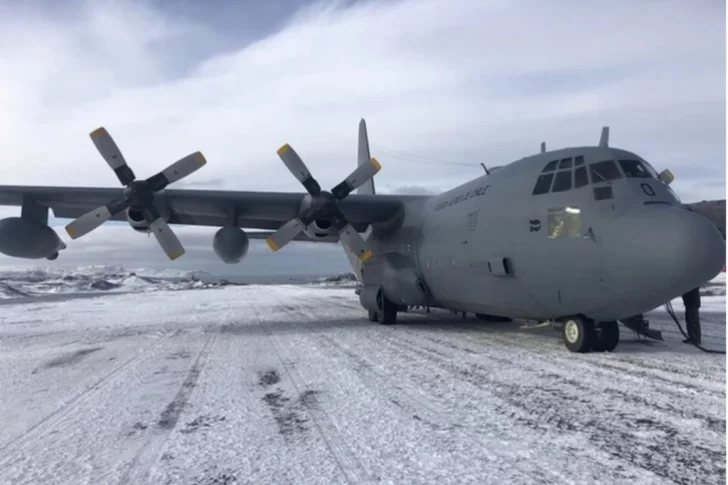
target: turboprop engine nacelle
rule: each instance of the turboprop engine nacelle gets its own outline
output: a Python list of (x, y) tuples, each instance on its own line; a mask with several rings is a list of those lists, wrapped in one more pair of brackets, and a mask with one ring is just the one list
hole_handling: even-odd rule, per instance
[(45, 224), (19, 217), (12, 217), (0, 220), (0, 252), (8, 256), (21, 258), (34, 259), (46, 258), (50, 260), (57, 259), (58, 251), (67, 248), (54, 230)]
[(249, 247), (249, 239), (247, 235), (241, 228), (233, 226), (224, 226), (216, 232), (213, 241), (213, 248), (217, 256), (224, 262), (230, 264), (234, 264), (240, 262), (245, 256)]
[(315, 220), (313, 223), (306, 227), (304, 231), (311, 239), (322, 239), (333, 236), (337, 236), (337, 232), (329, 220), (321, 219), (319, 220)]
[(126, 218), (132, 228), (136, 231), (145, 233), (149, 232), (149, 223), (145, 220), (141, 211), (130, 208), (126, 209)]

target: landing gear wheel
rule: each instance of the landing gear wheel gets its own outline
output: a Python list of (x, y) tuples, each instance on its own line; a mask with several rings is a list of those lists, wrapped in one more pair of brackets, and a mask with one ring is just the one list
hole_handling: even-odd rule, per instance
[(54, 252), (54, 253), (48, 256), (47, 255), (47, 259), (51, 261), (55, 260), (59, 257), (59, 253), (58, 252)]
[(374, 322), (378, 322), (379, 319), (378, 312), (369, 310), (368, 313), (368, 317), (369, 321)]
[(597, 328), (596, 337), (593, 346), (593, 350), (600, 352), (611, 352), (616, 348), (619, 342), (620, 336), (618, 322), (614, 321), (608, 321), (606, 322), (600, 322)]
[(380, 291), (377, 297), (378, 306), (381, 310), (377, 312), (378, 316), (378, 323), (385, 325), (392, 325), (396, 323), (397, 315), (397, 306), (387, 299), (385, 295)]
[(564, 323), (562, 333), (563, 340), (568, 350), (581, 353), (588, 352), (592, 349), (596, 338), (596, 334), (593, 321), (579, 317), (570, 317)]

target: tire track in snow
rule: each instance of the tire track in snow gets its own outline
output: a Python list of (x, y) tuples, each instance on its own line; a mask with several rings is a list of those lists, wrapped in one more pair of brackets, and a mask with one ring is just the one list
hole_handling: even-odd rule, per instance
[[(646, 418), (641, 418), (606, 407), (590, 398), (596, 390), (583, 386), (580, 408), (589, 410), (586, 414), (574, 411), (574, 397), (558, 389), (543, 387), (528, 387), (505, 381), (498, 381), (495, 386), (489, 376), (490, 370), (477, 363), (465, 367), (423, 348), (399, 339), (390, 339), (390, 345), (398, 351), (418, 355), (430, 361), (457, 378), (465, 380), (485, 392), (491, 393), (505, 401), (510, 409), (518, 410), (521, 416), (515, 416), (519, 422), (536, 430), (544, 430), (545, 423), (555, 424), (560, 431), (586, 433), (595, 446), (614, 457), (679, 484), (692, 483), (694, 475), (705, 477), (703, 483), (725, 483), (725, 469), (722, 465), (725, 458), (725, 450), (717, 450), (704, 446), (697, 446), (671, 425)], [(652, 438), (639, 438), (638, 433), (652, 434)], [(651, 406), (647, 400), (643, 399), (641, 404)], [(574, 388), (576, 381), (566, 383)], [(655, 431), (662, 436), (655, 437)]]
[[(364, 381), (370, 389), (377, 389), (377, 393), (384, 395), (410, 417), (424, 422), (435, 431), (446, 431), (463, 437), (482, 448), (487, 456), (482, 456), (501, 476), (488, 476), (490, 480), (497, 479), (507, 483), (512, 475), (503, 469), (511, 467), (522, 477), (529, 479), (529, 483), (571, 483), (568, 476), (550, 472), (537, 465), (524, 464), (516, 453), (510, 454), (504, 449), (500, 450), (488, 445), (479, 437), (454, 420), (448, 419), (449, 412), (432, 399), (426, 400), (422, 393), (400, 378), (378, 370), (376, 364), (353, 351), (345, 345), (327, 336), (318, 334), (317, 338), (329, 348), (344, 355), (355, 364), (352, 368)], [(487, 438), (503, 443), (503, 437), (494, 436), (492, 429), (486, 431)], [(495, 457), (505, 462), (494, 461)]]
[[(670, 363), (666, 362), (667, 368), (654, 363), (643, 369), (638, 368), (639, 362), (636, 357), (628, 357), (629, 354), (595, 354), (582, 356), (567, 354), (566, 357), (555, 355), (537, 356), (541, 360), (539, 367), (552, 369), (543, 377), (567, 379), (570, 386), (589, 396), (599, 391), (634, 405), (661, 411), (672, 416), (674, 420), (694, 419), (702, 422), (706, 428), (716, 432), (725, 434), (726, 427), (725, 412), (722, 417), (709, 412), (699, 412), (700, 408), (689, 402), (698, 394), (705, 404), (724, 409), (725, 391), (717, 388), (722, 384), (717, 381), (699, 379), (703, 386), (680, 379), (678, 376), (688, 378), (690, 374), (682, 373), (680, 369), (670, 370)], [(605, 383), (599, 390), (561, 375), (565, 369), (573, 371), (577, 368), (581, 369)], [(623, 386), (627, 384), (642, 388), (640, 393), (631, 393), (614, 386), (615, 383)], [(482, 327), (456, 321), (455, 325), (482, 331)], [(490, 343), (490, 339), (476, 336), (470, 340), (481, 343)], [(655, 399), (650, 403), (644, 396), (646, 387)], [(526, 343), (522, 341), (522, 352), (529, 352)], [(658, 374), (649, 373), (650, 369)], [(431, 339), (437, 343), (439, 339)], [(510, 361), (505, 365), (513, 365)], [(450, 320), (444, 320), (450, 325)], [(439, 320), (436, 316), (432, 320)]]
[[(402, 331), (376, 333), (376, 338), (370, 334), (364, 334), (380, 350), (382, 339), (403, 355), (417, 355), (435, 364), (457, 378), (468, 382), (485, 392), (501, 398), (507, 404), (501, 411), (520, 411), (507, 419), (517, 418), (522, 425), (546, 432), (544, 425), (555, 424), (562, 432), (577, 433), (584, 431), (596, 448), (618, 460), (627, 461), (637, 468), (678, 483), (689, 483), (694, 475), (702, 475), (707, 480), (718, 480), (722, 484), (725, 476), (724, 459), (726, 450), (700, 435), (691, 437), (664, 420), (654, 419), (654, 411), (668, 411), (675, 422), (685, 419), (684, 410), (672, 405), (670, 398), (679, 397), (684, 403), (688, 396), (676, 389), (659, 387), (663, 394), (665, 407), (656, 406), (640, 393), (633, 395), (617, 389), (605, 389), (612, 401), (604, 407), (603, 399), (593, 400), (603, 392), (572, 379), (563, 382), (564, 376), (554, 373), (536, 373), (538, 378), (547, 378), (544, 386), (521, 386), (514, 382), (494, 381), (490, 376), (491, 370), (478, 363), (467, 366), (454, 363), (463, 359), (464, 349), (453, 349), (462, 355), (453, 356), (425, 346), (408, 341), (406, 337), (426, 338), (418, 333), (405, 331), (418, 328), (402, 325)], [(543, 365), (555, 359), (567, 363), (564, 359), (547, 351), (546, 345), (553, 346), (541, 339), (525, 339), (526, 335), (520, 335), (511, 340), (504, 336), (506, 348), (519, 347), (520, 353), (533, 354), (527, 359), (520, 359), (535, 364), (533, 357), (540, 359)], [(502, 339), (484, 332), (482, 327), (456, 320), (449, 315), (425, 314), (426, 318), (448, 324), (448, 330), (443, 329), (450, 337), (464, 332), (449, 332), (450, 326), (480, 330), (485, 335), (481, 338), (465, 333), (469, 344), (499, 344)], [(578, 357), (567, 362), (589, 373), (598, 373), (609, 379), (625, 377), (625, 370), (618, 365), (604, 371), (601, 360), (595, 359), (579, 360)], [(704, 425), (720, 434), (725, 432), (725, 420), (693, 413), (690, 417), (703, 421)], [(636, 413), (625, 412), (614, 406), (614, 398), (631, 403)], [(501, 359), (499, 364), (508, 370), (520, 365), (518, 361)], [(580, 408), (586, 409), (587, 413), (575, 413), (573, 409), (574, 400), (581, 403)], [(478, 353), (477, 358), (492, 358), (489, 350), (485, 348), (486, 355)], [(672, 387), (679, 387), (682, 383), (678, 381), (666, 381)], [(331, 302), (352, 310), (354, 305)], [(636, 390), (642, 379), (632, 379)], [(537, 342), (537, 351), (531, 348), (532, 341)], [(695, 444), (696, 437), (701, 443)]]
[[(710, 428), (716, 427), (725, 433), (725, 420), (706, 413), (690, 412), (676, 403), (683, 402), (691, 397), (679, 388), (701, 393), (703, 398), (719, 400), (722, 406), (725, 394), (716, 394), (702, 387), (686, 385), (681, 381), (668, 379), (656, 379), (648, 372), (632, 372), (634, 369), (628, 365), (621, 365), (622, 355), (608, 355), (585, 357), (568, 354), (567, 358), (554, 355), (546, 356), (538, 355), (540, 369), (546, 371), (540, 375), (546, 379), (567, 379), (569, 386), (583, 393), (594, 393), (595, 389), (561, 374), (566, 369), (572, 372), (578, 368), (605, 382), (605, 386), (598, 391), (634, 404), (645, 405), (673, 415), (677, 419), (689, 418), (702, 421)], [(414, 336), (418, 339), (425, 339), (436, 345), (447, 347), (458, 352), (477, 353), (466, 346), (460, 347), (449, 340), (436, 338), (411, 332), (399, 332), (396, 337), (398, 342), (410, 336)], [(613, 383), (626, 384), (625, 380), (636, 386), (649, 386), (653, 395), (658, 394), (661, 402), (648, 402), (641, 394), (632, 394), (613, 386)], [(480, 343), (492, 343), (490, 339), (475, 336), (466, 341), (460, 340), (461, 345), (476, 345)], [(488, 358), (507, 366), (513, 366), (513, 359), (498, 358), (489, 351)], [(522, 341), (522, 353), (528, 353), (527, 342)], [(409, 341), (418, 350), (425, 348), (421, 344)], [(663, 385), (655, 385), (654, 380), (676, 388), (667, 388)], [(463, 327), (481, 331), (479, 326)], [(427, 347), (428, 352), (437, 353), (434, 349)], [(667, 372), (662, 368), (655, 366), (656, 370)], [(705, 380), (707, 386), (715, 383)], [(448, 332), (448, 336), (456, 335)]]
[[(338, 432), (336, 424), (326, 411), (319, 407), (309, 407), (306, 411), (311, 417), (324, 443), (342, 474), (348, 483), (352, 485), (363, 483), (375, 483), (374, 479)], [(279, 345), (265, 318), (256, 307), (256, 321), (261, 327), (268, 339), (285, 372), (298, 395), (302, 396), (314, 391), (299, 372), (283, 358)], [(294, 307), (285, 311), (298, 315)]]
[(135, 454), (119, 483), (139, 484), (147, 483), (152, 466), (158, 462), (162, 454), (164, 445), (175, 428), (181, 415), (197, 385), (199, 378), (205, 367), (219, 335), (219, 330), (208, 336), (174, 397), (162, 412), (156, 424), (156, 429), (150, 429), (149, 436)]
[[(406, 414), (408, 418), (424, 422), (436, 432), (446, 431), (460, 436), (482, 448), (486, 452), (506, 462), (507, 466), (530, 483), (570, 483), (568, 476), (548, 471), (537, 465), (532, 466), (523, 464), (523, 457), (516, 452), (512, 454), (489, 446), (474, 433), (469, 431), (463, 426), (447, 417), (451, 412), (443, 408), (431, 399), (426, 399), (419, 390), (409, 385), (402, 379), (377, 369), (378, 366), (368, 359), (357, 354), (345, 345), (319, 331), (328, 328), (335, 329), (333, 320), (329, 326), (319, 318), (321, 308), (319, 301), (314, 304), (297, 302), (297, 307), (290, 306), (286, 311), (292, 315), (308, 330), (308, 334), (329, 349), (344, 356), (355, 364), (350, 368), (357, 373), (370, 389), (378, 389), (374, 394), (384, 395), (388, 400)], [(513, 475), (502, 469), (502, 463), (495, 461), (491, 456), (488, 460), (489, 466), (496, 467), (503, 476), (496, 477), (506, 484)], [(495, 437), (491, 428), (486, 431), (489, 439), (502, 444), (510, 439), (503, 435)], [(327, 303), (333, 306), (343, 306), (351, 309), (355, 308), (337, 301)], [(311, 321), (316, 321), (316, 328), (311, 326)], [(385, 381), (385, 386), (377, 385)], [(489, 479), (497, 478), (490, 475)]]
[(13, 461), (8, 461), (8, 457), (12, 456), (14, 450), (26, 447), (34, 442), (38, 435), (42, 435), (46, 429), (62, 424), (67, 417), (75, 408), (91, 399), (96, 393), (111, 384), (114, 378), (118, 378), (134, 364), (141, 360), (151, 350), (157, 347), (165, 340), (172, 336), (175, 332), (166, 332), (149, 345), (121, 364), (115, 367), (84, 390), (75, 395), (64, 404), (34, 424), (22, 434), (10, 440), (0, 447), (0, 453), (6, 457), (0, 463), (0, 471), (20, 460), (20, 457)]

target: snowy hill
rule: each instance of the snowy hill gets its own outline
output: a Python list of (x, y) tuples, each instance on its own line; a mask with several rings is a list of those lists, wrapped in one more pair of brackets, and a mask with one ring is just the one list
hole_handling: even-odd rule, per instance
[[(115, 265), (97, 265), (68, 268), (40, 267), (34, 269), (14, 269), (0, 270), (0, 300), (52, 294), (117, 293), (186, 290), (215, 288), (223, 286), (239, 284), (203, 271), (194, 271), (190, 272), (169, 270), (135, 269), (128, 269)], [(352, 287), (357, 283), (353, 273), (318, 278), (311, 283), (316, 285)]]
[(148, 291), (201, 289), (222, 286), (220, 282), (202, 281), (200, 272), (179, 272), (164, 270), (128, 270), (119, 266), (104, 265), (100, 266), (87, 266), (70, 269), (58, 268), (39, 268), (31, 270), (0, 270), (0, 299), (19, 298), (38, 295), (104, 292), (137, 292)]

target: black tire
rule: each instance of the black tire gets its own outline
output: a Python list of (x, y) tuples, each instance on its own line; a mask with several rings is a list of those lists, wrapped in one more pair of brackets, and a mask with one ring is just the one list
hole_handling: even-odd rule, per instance
[(378, 316), (378, 323), (385, 325), (392, 325), (396, 323), (397, 315), (397, 306), (387, 299), (387, 297), (380, 291), (378, 298), (378, 305), (381, 310), (377, 312)]
[(563, 326), (562, 333), (562, 337), (567, 349), (573, 352), (584, 353), (592, 350), (596, 339), (596, 333), (593, 321), (579, 317), (573, 317), (565, 320)]
[(369, 310), (368, 313), (368, 317), (369, 321), (374, 322), (378, 322), (379, 319), (378, 312)]
[(55, 260), (59, 257), (59, 253), (58, 252), (54, 252), (54, 253), (48, 256), (47, 259), (51, 261)]
[(392, 325), (396, 323), (397, 317), (397, 310), (395, 306), (391, 304), (386, 305), (383, 311), (378, 312), (378, 322), (383, 325)]
[(618, 345), (620, 339), (619, 326), (617, 321), (609, 321), (607, 322), (600, 322), (597, 329), (595, 339), (593, 346), (593, 350), (600, 352), (612, 352)]

